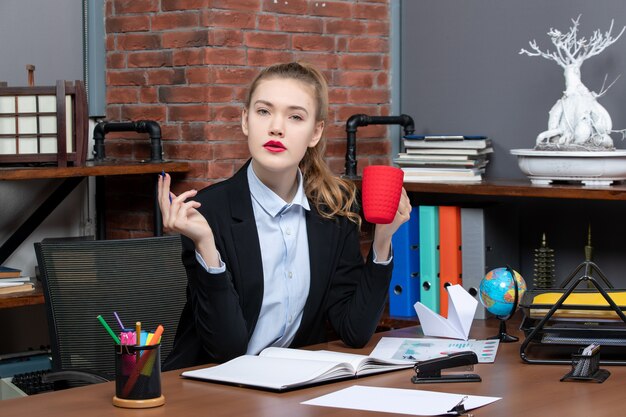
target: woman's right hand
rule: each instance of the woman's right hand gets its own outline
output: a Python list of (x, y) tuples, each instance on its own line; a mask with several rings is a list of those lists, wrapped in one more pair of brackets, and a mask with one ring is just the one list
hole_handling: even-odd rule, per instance
[(197, 250), (200, 254), (208, 266), (219, 267), (219, 258), (212, 231), (205, 217), (196, 210), (202, 205), (198, 201), (188, 200), (197, 194), (197, 190), (192, 190), (186, 191), (177, 196), (170, 191), (171, 179), (168, 173), (164, 176), (159, 174), (158, 187), (158, 201), (162, 216), (164, 229), (167, 232), (172, 232), (179, 233), (187, 237), (193, 241)]

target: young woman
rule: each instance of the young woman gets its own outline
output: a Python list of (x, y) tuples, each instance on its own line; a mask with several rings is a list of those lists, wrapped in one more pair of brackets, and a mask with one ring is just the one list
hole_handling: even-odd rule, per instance
[(325, 141), (323, 134), (328, 108), (328, 87), (322, 74), (312, 66), (302, 63), (286, 63), (265, 68), (252, 82), (242, 114), (242, 130), (247, 137), (251, 158), (232, 178), (199, 191), (189, 190), (177, 196), (170, 192), (170, 176), (159, 177), (159, 198), (165, 230), (183, 234), (183, 260), (188, 276), (187, 303), (182, 313), (173, 349), (163, 369), (174, 369), (211, 362), (222, 362), (243, 354), (256, 354), (268, 346), (303, 346), (325, 341), (328, 321), (347, 346), (362, 347), (373, 334), (383, 308), (392, 271), (391, 254), (391, 237), (401, 224), (409, 220), (410, 203), (404, 190), (394, 222), (386, 225), (376, 225), (372, 250), (364, 263), (360, 250), (359, 239), (360, 218), (357, 209), (354, 185), (333, 175), (323, 160)]

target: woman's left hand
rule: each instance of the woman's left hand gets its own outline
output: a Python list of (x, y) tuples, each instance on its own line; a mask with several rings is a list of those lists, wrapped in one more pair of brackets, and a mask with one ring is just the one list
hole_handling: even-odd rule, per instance
[(375, 226), (375, 230), (373, 246), (378, 260), (384, 260), (389, 259), (391, 244), (391, 238), (401, 225), (409, 220), (412, 207), (406, 191), (403, 186), (400, 200), (396, 214), (392, 222), (388, 224), (378, 224)]

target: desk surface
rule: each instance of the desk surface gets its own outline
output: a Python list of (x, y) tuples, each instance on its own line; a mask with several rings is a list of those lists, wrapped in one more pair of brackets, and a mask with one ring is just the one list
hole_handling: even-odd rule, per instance
[[(438, 391), (502, 397), (499, 401), (471, 412), (477, 417), (553, 416), (611, 416), (622, 415), (624, 406), (623, 383), (626, 376), (626, 367), (602, 367), (610, 370), (611, 376), (602, 384), (586, 382), (559, 382), (560, 378), (570, 370), (569, 366), (523, 364), (519, 356), (520, 343), (501, 344), (494, 364), (478, 364), (474, 370), (483, 377), (481, 383), (428, 384), (417, 386), (409, 382), (414, 370), (409, 369), (306, 388), (285, 393), (276, 393), (183, 379), (177, 371), (164, 373), (162, 379), (166, 405), (154, 409), (132, 410), (118, 409), (110, 403), (115, 390), (113, 382), (0, 402), (0, 416), (28, 415), (65, 416), (209, 416), (213, 417), (230, 416), (274, 417), (279, 416), (393, 416), (397, 414), (383, 414), (371, 412), (302, 405), (301, 402), (356, 384), (362, 385)], [(496, 334), (498, 323), (495, 319), (475, 322), (471, 337), (482, 338)], [(414, 327), (377, 334), (361, 353), (369, 353), (381, 336), (413, 337), (417, 335)], [(326, 349), (349, 351), (338, 341), (314, 347)], [(509, 326), (509, 332), (514, 333), (513, 326)]]

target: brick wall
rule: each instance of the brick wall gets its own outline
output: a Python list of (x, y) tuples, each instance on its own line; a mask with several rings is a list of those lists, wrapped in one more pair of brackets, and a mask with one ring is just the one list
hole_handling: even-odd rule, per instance
[[(349, 1), (281, 0), (105, 0), (107, 121), (153, 119), (162, 125), (165, 159), (190, 162), (191, 170), (185, 175), (174, 175), (174, 192), (203, 187), (231, 176), (250, 157), (240, 126), (242, 103), (248, 84), (260, 68), (276, 62), (299, 60), (311, 62), (321, 68), (329, 81), (331, 107), (326, 132), (328, 140), (327, 162), (335, 173), (343, 173), (346, 145), (345, 122), (353, 114), (388, 115), (390, 107), (390, 43), (389, 0)], [(107, 224), (109, 238), (143, 236), (152, 234), (151, 194), (153, 190), (152, 177), (107, 178)], [(371, 126), (358, 129), (358, 171), (369, 164), (388, 163), (391, 147), (385, 126)], [(149, 157), (148, 138), (144, 135), (110, 133), (106, 140), (107, 157), (138, 160)]]

